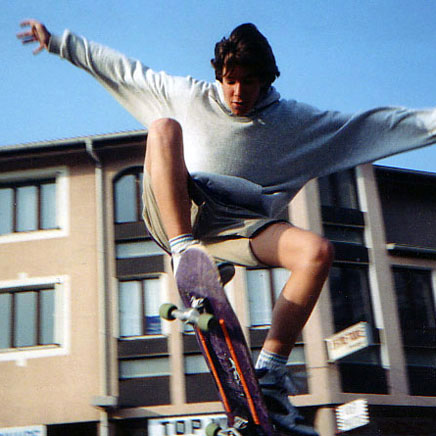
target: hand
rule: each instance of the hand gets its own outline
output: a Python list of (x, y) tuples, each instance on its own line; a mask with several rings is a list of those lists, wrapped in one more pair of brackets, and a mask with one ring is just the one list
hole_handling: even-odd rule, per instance
[(50, 40), (51, 35), (43, 24), (38, 21), (33, 19), (29, 19), (24, 21), (20, 23), (21, 27), (29, 27), (31, 28), (23, 32), (17, 34), (17, 38), (21, 40), (23, 44), (37, 42), (41, 45), (33, 51), (33, 54), (38, 54), (44, 49), (48, 49), (48, 45)]

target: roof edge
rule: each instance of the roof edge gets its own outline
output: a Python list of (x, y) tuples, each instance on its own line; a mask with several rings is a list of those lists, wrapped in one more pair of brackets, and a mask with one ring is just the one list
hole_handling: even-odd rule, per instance
[(88, 140), (97, 141), (102, 145), (106, 141), (112, 144), (114, 140), (120, 139), (137, 138), (147, 135), (147, 129), (142, 129), (140, 130), (136, 130), (103, 134), (81, 136), (70, 138), (23, 143), (12, 145), (8, 145), (0, 146), (0, 156), (6, 154), (34, 151), (54, 149), (60, 149), (69, 148), (77, 146), (85, 145)]

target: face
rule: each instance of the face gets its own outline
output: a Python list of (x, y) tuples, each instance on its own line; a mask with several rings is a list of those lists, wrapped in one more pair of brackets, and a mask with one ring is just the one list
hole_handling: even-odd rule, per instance
[(234, 115), (243, 116), (250, 112), (254, 107), (261, 93), (262, 84), (259, 77), (255, 76), (249, 68), (238, 65), (228, 72), (224, 69), (222, 81), (222, 87), (225, 101)]

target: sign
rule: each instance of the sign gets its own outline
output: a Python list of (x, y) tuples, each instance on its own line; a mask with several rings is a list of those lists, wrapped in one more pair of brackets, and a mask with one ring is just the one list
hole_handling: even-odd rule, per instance
[(365, 425), (369, 423), (369, 419), (367, 401), (363, 399), (359, 399), (342, 405), (336, 408), (336, 412), (337, 424), (338, 430), (345, 432)]
[(183, 416), (155, 419), (150, 419), (148, 422), (148, 436), (162, 436), (185, 435), (200, 435), (204, 436), (206, 426), (211, 422), (215, 422), (221, 426), (226, 427), (227, 423), (227, 417), (223, 414), (216, 415)]
[(355, 352), (368, 347), (371, 342), (369, 327), (367, 322), (360, 322), (326, 339), (328, 355), (330, 361), (335, 361)]
[(46, 426), (42, 425), (38, 425), (36, 426), (17, 427), (13, 428), (0, 428), (0, 436), (46, 436)]

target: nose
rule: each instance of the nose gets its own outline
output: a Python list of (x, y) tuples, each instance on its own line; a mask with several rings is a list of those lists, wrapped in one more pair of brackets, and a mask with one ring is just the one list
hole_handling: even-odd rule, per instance
[(235, 82), (234, 87), (234, 95), (237, 96), (241, 96), (241, 83), (239, 82)]

